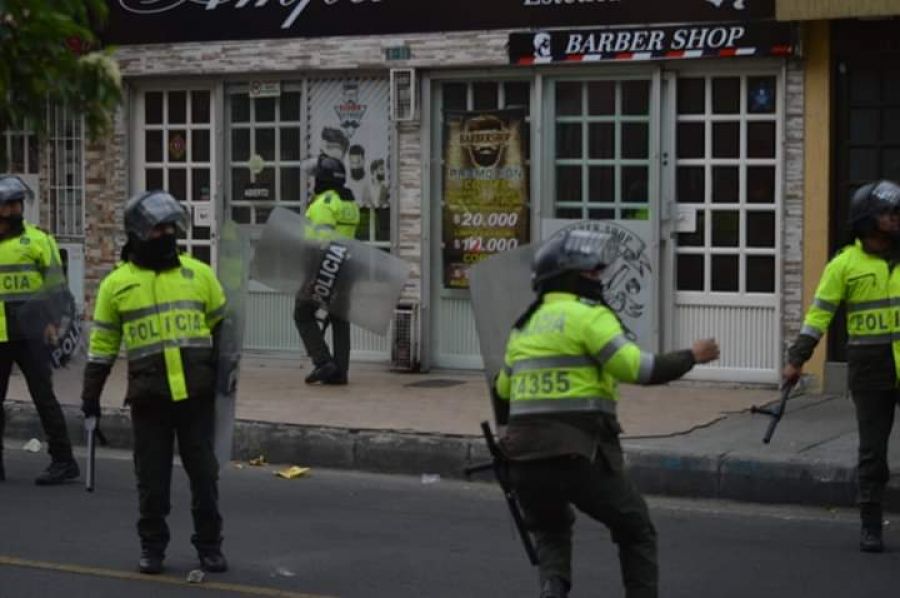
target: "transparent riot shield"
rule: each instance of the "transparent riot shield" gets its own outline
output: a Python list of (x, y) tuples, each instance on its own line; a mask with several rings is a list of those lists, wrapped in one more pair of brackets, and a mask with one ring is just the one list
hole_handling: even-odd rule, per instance
[(358, 241), (337, 236), (316, 228), (297, 213), (277, 207), (271, 214), (256, 245), (251, 268), (253, 278), (279, 291), (315, 301), (325, 311), (377, 334), (386, 334), (401, 292), (410, 272), (410, 264), (379, 249)]
[(220, 232), (218, 275), (226, 295), (227, 303), (224, 318), (216, 334), (217, 368), (215, 415), (215, 452), (220, 466), (231, 460), (237, 389), (245, 323), (247, 288), (250, 254), (249, 236), (233, 221), (227, 221)]
[[(490, 386), (495, 376), (503, 366), (505, 350), (510, 331), (516, 320), (536, 298), (531, 288), (531, 262), (537, 246), (527, 245), (514, 250), (498, 254), (475, 265), (469, 272), (470, 292), (476, 327), (488, 382)], [(497, 406), (493, 405), (496, 415)]]

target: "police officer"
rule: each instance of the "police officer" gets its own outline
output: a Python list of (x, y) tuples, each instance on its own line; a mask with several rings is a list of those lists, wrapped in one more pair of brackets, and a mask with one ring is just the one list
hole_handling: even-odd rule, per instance
[[(54, 322), (41, 318), (35, 331), (34, 311), (28, 309), (28, 300), (34, 298), (37, 292), (47, 291), (47, 272), (62, 265), (55, 239), (23, 220), (24, 201), (32, 199), (33, 191), (16, 175), (0, 175), (0, 441), (5, 425), (5, 417), (2, 403), (5, 398), (13, 362), (17, 363), (24, 376), (48, 441), (51, 463), (34, 481), (39, 485), (55, 485), (79, 477), (79, 468), (73, 456), (64, 416), (53, 390), (48, 344), (53, 343), (56, 332)], [(2, 440), (0, 443), (0, 481), (5, 479), (2, 455)]]
[(139, 497), (140, 516), (137, 525), (142, 550), (139, 562), (140, 573), (155, 574), (162, 572), (165, 552), (170, 537), (165, 518), (170, 513), (170, 489), (173, 455), (173, 441), (177, 438), (180, 455), (191, 485), (194, 532), (191, 540), (197, 551), (202, 568), (213, 573), (227, 570), (227, 563), (220, 549), (222, 522), (218, 507), (218, 465), (214, 452), (214, 409), (216, 362), (214, 339), (225, 310), (225, 295), (210, 266), (184, 254), (178, 254), (175, 231), (184, 231), (188, 225), (185, 210), (176, 199), (165, 191), (149, 191), (131, 198), (125, 206), (124, 220), (128, 239), (123, 254), (125, 259), (100, 283), (90, 337), (89, 362), (85, 368), (81, 407), (86, 417), (100, 415), (100, 393), (124, 340), (128, 361), (128, 385), (126, 401), (130, 408), (134, 438), (134, 459)]
[(627, 598), (656, 598), (658, 581), (656, 534), (645, 502), (625, 472), (617, 419), (618, 383), (659, 384), (679, 378), (697, 364), (718, 359), (719, 348), (713, 339), (695, 341), (692, 349), (656, 355), (643, 351), (631, 340), (614, 312), (604, 304), (601, 271), (616, 258), (609, 235), (588, 231), (566, 231), (540, 248), (534, 257), (532, 284), (539, 297), (515, 324), (507, 345), (504, 368), (498, 375), (495, 386), (500, 405), (498, 423), (507, 425), (500, 442), (510, 462), (510, 480), (516, 491), (528, 527), (535, 539), (539, 563), (541, 598), (567, 597), (571, 582), (573, 506), (608, 526), (617, 545)]
[(826, 266), (800, 332), (788, 352), (788, 362), (783, 371), (784, 382), (794, 384), (802, 374), (802, 366), (810, 357), (841, 303), (845, 303), (848, 338), (847, 355), (850, 391), (855, 405), (859, 436), (858, 465), (858, 500), (861, 518), (860, 549), (865, 552), (883, 552), (882, 527), (882, 499), (889, 476), (887, 457), (888, 442), (898, 401), (899, 341), (896, 305), (900, 298), (900, 271), (897, 267), (900, 226), (900, 187), (891, 181), (880, 181), (862, 186), (852, 196), (850, 208), (850, 224), (855, 241), (841, 250)]
[[(318, 159), (315, 171), (315, 195), (306, 212), (306, 218), (313, 227), (305, 234), (314, 238), (326, 239), (338, 237), (353, 238), (360, 220), (360, 211), (353, 194), (346, 186), (346, 171), (342, 161), (322, 154)], [(304, 346), (313, 363), (314, 369), (305, 379), (305, 383), (346, 384), (348, 379), (350, 344), (350, 323), (333, 315), (329, 315), (333, 336), (334, 354), (333, 357), (324, 339), (324, 332), (315, 316), (320, 306), (315, 301), (298, 294), (295, 302), (294, 321)]]

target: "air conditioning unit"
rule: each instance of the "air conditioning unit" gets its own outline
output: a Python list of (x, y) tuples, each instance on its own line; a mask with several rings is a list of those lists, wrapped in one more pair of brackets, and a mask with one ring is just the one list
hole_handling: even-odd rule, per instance
[(395, 122), (410, 122), (416, 120), (416, 82), (415, 69), (409, 68), (396, 68), (390, 70), (390, 86), (391, 120)]
[(418, 371), (420, 367), (419, 356), (419, 312), (418, 305), (414, 303), (407, 303), (396, 306), (394, 317), (391, 350), (391, 369), (396, 371), (413, 372)]

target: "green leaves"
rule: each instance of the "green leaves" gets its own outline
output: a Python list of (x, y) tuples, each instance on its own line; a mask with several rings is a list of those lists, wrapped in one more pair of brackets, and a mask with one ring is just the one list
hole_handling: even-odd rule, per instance
[(94, 138), (105, 134), (111, 126), (114, 113), (121, 99), (121, 75), (109, 51), (100, 49), (95, 33), (106, 18), (107, 8), (105, 0), (0, 0), (0, 131), (13, 127), (27, 127), (41, 135), (46, 131), (47, 105), (65, 105), (84, 115), (89, 135)]

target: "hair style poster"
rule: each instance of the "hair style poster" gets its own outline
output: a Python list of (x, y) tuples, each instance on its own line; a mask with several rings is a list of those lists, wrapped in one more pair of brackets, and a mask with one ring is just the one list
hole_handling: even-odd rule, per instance
[(529, 242), (529, 192), (525, 136), (527, 132), (524, 109), (462, 112), (449, 111), (444, 114), (443, 225), (444, 287), (465, 289), (469, 288), (468, 271), (471, 266), (496, 253), (510, 250)]
[(309, 136), (310, 159), (325, 154), (343, 161), (347, 174), (347, 186), (353, 193), (356, 201), (360, 207), (381, 210), (389, 208), (391, 203), (389, 173), (390, 128), (389, 123), (389, 84), (387, 80), (375, 79), (342, 79), (336, 80), (313, 81), (310, 86), (309, 99)]

